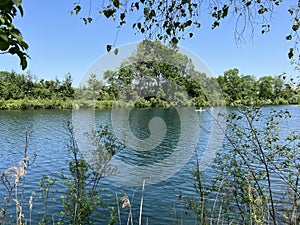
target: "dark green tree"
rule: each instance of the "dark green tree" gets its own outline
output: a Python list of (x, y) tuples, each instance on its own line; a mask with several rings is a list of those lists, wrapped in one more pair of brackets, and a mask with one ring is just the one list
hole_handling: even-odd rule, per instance
[(64, 79), (59, 87), (61, 94), (63, 97), (64, 98), (73, 98), (74, 96), (74, 88), (72, 86), (72, 81), (73, 83), (72, 77), (70, 73), (69, 73), (67, 74), (66, 74)]
[(260, 78), (259, 77), (258, 83), (259, 81), (259, 96), (261, 99), (265, 99), (265, 100), (273, 102), (275, 99), (274, 82), (274, 78), (271, 76), (265, 76)]
[[(188, 103), (192, 98), (196, 104), (204, 105), (208, 104), (206, 89), (206, 74), (196, 71), (190, 59), (186, 56), (173, 49), (168, 47), (157, 41), (153, 42), (149, 41), (144, 41), (138, 45), (137, 49), (121, 66), (117, 71), (107, 71), (104, 76), (112, 92), (115, 93), (115, 98), (120, 95), (121, 91), (130, 87), (134, 87), (135, 91), (131, 93), (130, 99), (134, 98), (135, 95), (142, 96), (146, 98), (156, 97), (162, 99), (167, 99), (182, 104), (183, 102)], [(179, 92), (186, 93), (187, 96), (178, 95)]]

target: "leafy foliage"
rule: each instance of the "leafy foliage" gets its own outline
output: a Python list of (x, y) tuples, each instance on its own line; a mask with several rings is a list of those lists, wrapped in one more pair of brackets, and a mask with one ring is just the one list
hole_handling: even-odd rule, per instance
[(72, 78), (70, 74), (66, 75), (63, 81), (57, 80), (59, 79), (53, 80), (45, 80), (43, 79), (39, 80), (33, 76), (29, 73), (25, 74), (16, 74), (14, 71), (10, 72), (0, 71), (0, 83), (1, 87), (0, 92), (0, 98), (6, 100), (31, 99), (49, 99), (53, 98), (64, 99), (73, 98), (74, 93), (74, 89), (72, 86)]
[[(271, 109), (268, 116), (262, 114), (260, 108), (254, 107), (240, 108), (228, 115), (228, 124), (227, 141), (225, 145), (226, 150), (219, 153), (218, 159), (216, 165), (220, 181), (224, 182), (223, 189), (227, 194), (223, 196), (225, 200), (223, 203), (229, 211), (228, 215), (232, 220), (235, 216), (232, 211), (238, 212), (244, 224), (249, 224), (251, 220), (257, 224), (273, 223), (271, 224), (279, 224), (283, 222), (286, 224), (299, 224), (299, 206), (298, 204), (300, 195), (299, 188), (299, 144), (300, 136), (296, 133), (285, 134), (280, 131), (280, 128), (291, 116), (289, 112), (285, 110), (278, 111)], [(286, 212), (280, 207), (284, 205), (288, 207)], [(286, 190), (286, 194), (283, 194), (278, 188), (282, 190)]]
[[(176, 49), (168, 47), (157, 41), (145, 41), (140, 43), (135, 52), (115, 71), (106, 71), (104, 74), (104, 81), (98, 81), (96, 75), (92, 74), (87, 82), (87, 86), (85, 91), (79, 89), (76, 91), (85, 93), (85, 99), (133, 101), (136, 107), (172, 106), (189, 105), (203, 106), (227, 104), (232, 106), (237, 105), (290, 104), (299, 104), (300, 94), (299, 83), (296, 83), (291, 77), (290, 79), (284, 74), (277, 76), (263, 76), (258, 79), (253, 75), (240, 75), (237, 68), (228, 70), (216, 78), (207, 76), (206, 74), (195, 70), (192, 61), (186, 56), (177, 51)], [(159, 101), (165, 101), (165, 104), (157, 104), (154, 102), (155, 98)], [(222, 94), (223, 98), (219, 96)]]
[[(146, 0), (124, 1), (119, 0), (113, 1), (99, 0), (95, 6), (98, 13), (106, 19), (110, 19), (114, 20), (119, 28), (129, 23), (132, 28), (143, 35), (148, 39), (164, 41), (176, 46), (180, 40), (194, 37), (194, 30), (200, 28), (202, 23), (202, 19), (208, 17), (211, 24), (211, 28), (215, 29), (221, 25), (222, 21), (228, 18), (235, 21), (235, 36), (236, 42), (243, 42), (245, 36), (253, 37), (255, 29), (262, 34), (269, 32), (271, 28), (271, 19), (277, 8), (284, 7), (281, 0), (267, 0), (247, 1), (243, 0), (233, 1), (232, 0), (220, 1), (208, 0), (210, 1), (187, 0), (165, 1)], [(299, 4), (296, 0), (295, 3), (288, 6), (286, 10), (291, 16), (291, 32), (285, 38), (289, 41), (294, 40), (294, 46), (289, 49), (288, 57), (295, 61), (299, 60), (297, 56), (299, 39), (298, 33), (299, 27)], [(91, 4), (93, 2), (90, 0), (90, 4), (86, 5), (81, 1), (75, 2), (72, 13), (79, 14), (85, 6), (89, 9), (89, 14), (82, 18), (85, 24), (93, 22), (93, 16)], [(110, 51), (112, 45), (108, 45)]]
[(70, 138), (69, 148), (71, 159), (69, 162), (69, 168), (70, 176), (63, 175), (67, 189), (66, 193), (62, 198), (63, 208), (65, 209), (60, 213), (63, 217), (60, 224), (64, 224), (67, 220), (69, 224), (93, 224), (91, 217), (99, 206), (103, 206), (103, 202), (99, 187), (100, 180), (105, 176), (112, 173), (112, 170), (108, 164), (111, 158), (122, 146), (117, 144), (115, 139), (110, 131), (109, 131), (107, 126), (102, 127), (93, 134), (92, 139), (96, 148), (93, 152), (94, 159), (90, 166), (80, 153), (78, 147), (75, 137), (74, 129), (69, 122), (68, 127)]
[[(223, 149), (218, 154), (211, 170), (207, 172), (208, 177), (206, 177), (206, 171), (199, 171), (199, 164), (196, 160), (195, 179), (194, 187), (197, 194), (197, 198), (190, 198), (186, 203), (187, 210), (194, 213), (198, 224), (286, 224), (295, 225), (300, 223), (300, 209), (299, 202), (300, 198), (299, 171), (299, 160), (300, 134), (294, 131), (287, 132), (288, 126), (291, 116), (287, 110), (282, 110), (276, 111), (270, 107), (263, 109), (256, 107), (238, 107), (231, 110), (225, 117), (227, 121), (227, 130), (225, 131), (226, 138)], [(265, 111), (269, 112), (266, 114), (262, 113)]]
[(224, 97), (226, 101), (227, 105), (246, 105), (279, 104), (298, 104), (300, 97), (299, 87), (299, 83), (291, 82), (289, 80), (285, 75), (277, 76), (264, 76), (257, 79), (252, 75), (245, 75), (239, 76), (239, 69), (231, 69), (224, 72), (225, 73), (217, 78), (217, 79), (222, 90)]
[(22, 0), (2, 0), (0, 3), (0, 50), (1, 54), (10, 54), (14, 55), (15, 54), (19, 57), (21, 66), (23, 70), (27, 67), (27, 60), (29, 57), (27, 53), (28, 45), (23, 39), (21, 32), (14, 26), (13, 21), (14, 17), (16, 16), (18, 12), (23, 16), (23, 9), (21, 5)]
[[(221, 104), (220, 102), (214, 102), (215, 98), (212, 97), (211, 90), (214, 90), (218, 82), (214, 79), (209, 80), (205, 73), (196, 71), (192, 62), (188, 57), (182, 54), (175, 49), (167, 47), (158, 41), (154, 42), (150, 41), (143, 41), (138, 46), (136, 50), (116, 71), (106, 71), (104, 75), (105, 82), (102, 89), (109, 92), (108, 96), (113, 95), (114, 99), (118, 99), (124, 101), (135, 101), (137, 106), (143, 107), (148, 106), (163, 105), (160, 101), (165, 101), (165, 105), (182, 106), (186, 106), (194, 104), (198, 105)], [(100, 95), (96, 98), (99, 99)]]

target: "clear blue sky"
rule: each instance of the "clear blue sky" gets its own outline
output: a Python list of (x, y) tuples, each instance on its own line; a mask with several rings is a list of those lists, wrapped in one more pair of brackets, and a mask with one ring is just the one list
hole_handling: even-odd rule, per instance
[[(62, 80), (66, 73), (70, 72), (74, 80), (74, 85), (77, 85), (90, 65), (98, 58), (106, 53), (106, 45), (114, 42), (117, 30), (115, 24), (100, 17), (92, 24), (88, 25), (84, 25), (79, 16), (69, 15), (73, 5), (73, 1), (61, 0), (40, 0), (38, 1), (24, 1), (23, 4), (25, 14), (23, 18), (18, 17), (15, 21), (16, 26), (22, 31), (25, 40), (30, 47), (28, 52), (31, 58), (29, 62), (27, 70), (41, 79), (53, 79), (57, 77)], [(202, 58), (216, 77), (225, 71), (232, 68), (238, 68), (241, 74), (251, 74), (258, 77), (266, 75), (277, 75), (285, 72), (291, 75), (296, 75), (287, 58), (287, 53), (291, 43), (285, 42), (285, 36), (289, 34), (290, 24), (290, 18), (288, 13), (284, 10), (275, 12), (271, 32), (263, 36), (256, 32), (253, 40), (246, 37), (247, 43), (239, 46), (237, 46), (234, 40), (234, 28), (235, 22), (228, 19), (222, 21), (221, 26), (213, 31), (209, 29), (211, 25), (208, 21), (202, 20), (202, 27), (195, 31), (195, 36), (191, 39), (180, 42), (180, 45), (191, 50)], [(19, 64), (19, 60), (16, 56), (6, 55), (0, 55), (0, 70), (23, 72), (20, 68)], [(125, 26), (119, 33), (117, 41), (117, 46), (126, 44), (135, 41), (139, 41), (144, 37), (140, 35), (135, 35), (133, 30), (129, 26)], [(289, 3), (282, 3), (288, 6)]]

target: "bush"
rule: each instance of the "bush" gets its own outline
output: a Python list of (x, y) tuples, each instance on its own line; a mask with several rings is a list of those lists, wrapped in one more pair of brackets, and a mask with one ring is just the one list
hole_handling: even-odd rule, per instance
[(150, 102), (143, 98), (140, 98), (135, 104), (134, 106), (137, 108), (146, 108), (151, 106), (151, 102)]

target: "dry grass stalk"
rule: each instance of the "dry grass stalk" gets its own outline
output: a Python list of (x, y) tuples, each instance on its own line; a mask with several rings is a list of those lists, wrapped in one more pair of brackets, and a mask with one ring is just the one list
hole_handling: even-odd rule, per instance
[(0, 223), (1, 225), (4, 220), (3, 210), (3, 208), (0, 213)]
[(139, 221), (139, 225), (143, 224), (142, 223), (142, 216), (143, 202), (144, 194), (145, 180), (143, 180), (142, 193), (141, 199), (140, 210)]
[(116, 199), (117, 209), (118, 213), (119, 225), (121, 225), (121, 216), (119, 204), (117, 192), (116, 194)]
[[(13, 192), (15, 192), (14, 196), (15, 198), (14, 200), (16, 204), (16, 224), (19, 225), (23, 224), (23, 220), (24, 216), (22, 210), (22, 203), (24, 199), (24, 189), (26, 174), (28, 167), (35, 161), (36, 157), (36, 154), (33, 159), (29, 164), (30, 157), (27, 157), (28, 145), (28, 133), (26, 130), (26, 136), (24, 154), (23, 160), (18, 164), (21, 166), (14, 166), (7, 169), (1, 174), (1, 181), (7, 191), (7, 195), (5, 196), (4, 201), (3, 200), (4, 205), (0, 213), (0, 223), (4, 223), (2, 222), (5, 221), (6, 211), (10, 201), (11, 200), (13, 196)], [(21, 195), (19, 200), (18, 196), (19, 198), (19, 190), (18, 185), (22, 180), (21, 189)]]
[(35, 194), (35, 192), (33, 191), (30, 197), (29, 201), (29, 205), (30, 215), (29, 214), (30, 218), (30, 222), (29, 220), (30, 224), (31, 225), (32, 221), (32, 216), (33, 202), (33, 197)]
[(122, 204), (122, 208), (125, 208), (129, 207), (130, 209), (131, 205), (130, 201), (128, 197), (124, 192), (123, 195), (121, 199)]
[(20, 204), (20, 202), (16, 199), (14, 199), (14, 200), (16, 204), (16, 216), (17, 214), (16, 220), (16, 224), (20, 225), (23, 224), (22, 221), (24, 217), (24, 215), (22, 209), (22, 204)]
[(122, 204), (122, 208), (126, 208), (129, 207), (129, 213), (127, 221), (127, 225), (129, 225), (129, 222), (131, 222), (131, 225), (133, 225), (132, 210), (131, 203), (126, 193), (123, 192), (123, 195), (121, 199), (120, 199)]

